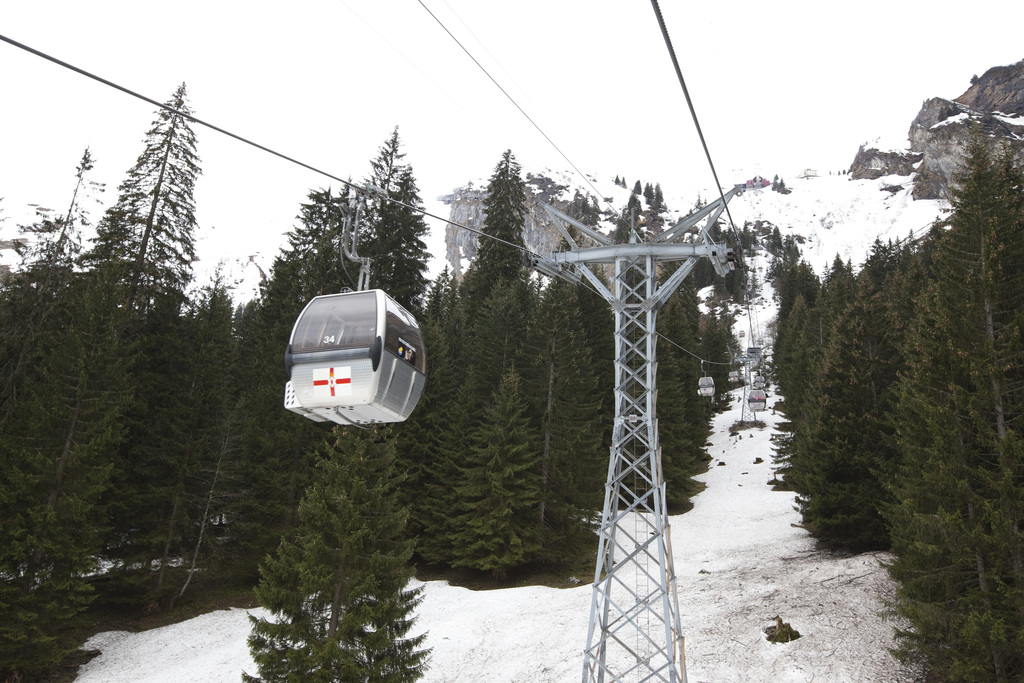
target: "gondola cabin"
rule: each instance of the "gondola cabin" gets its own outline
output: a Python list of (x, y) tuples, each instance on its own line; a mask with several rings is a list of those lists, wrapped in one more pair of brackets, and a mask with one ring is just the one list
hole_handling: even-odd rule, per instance
[(754, 360), (760, 360), (762, 355), (762, 348), (758, 346), (748, 346), (747, 351), (747, 357)]
[(764, 411), (766, 407), (766, 394), (764, 390), (760, 389), (755, 389), (750, 391), (747, 399), (750, 409), (755, 412)]
[(299, 316), (293, 328), (285, 354), (285, 364), (289, 379), (286, 385), (284, 405), (288, 409), (315, 421), (362, 425), (404, 421), (416, 406), (422, 394), (426, 379), (426, 358), (421, 332), (414, 317), (381, 289), (319, 296), (310, 301)]
[(729, 376), (729, 382), (739, 382), (743, 379), (740, 371), (730, 371)]
[(709, 376), (704, 376), (699, 379), (698, 388), (698, 395), (704, 397), (713, 397), (715, 393), (715, 386), (713, 378)]
[(751, 386), (755, 389), (765, 389), (765, 378), (760, 375), (753, 375), (751, 382)]

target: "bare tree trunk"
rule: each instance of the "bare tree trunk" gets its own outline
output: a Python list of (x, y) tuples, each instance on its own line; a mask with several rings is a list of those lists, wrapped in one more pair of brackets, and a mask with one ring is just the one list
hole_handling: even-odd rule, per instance
[(337, 569), (329, 619), (328, 630), (328, 639), (332, 639), (336, 633), (343, 612), (342, 605), (343, 590), (347, 583), (347, 573), (344, 559), (347, 559), (347, 549), (343, 549), (343, 561), (341, 566)]
[(551, 439), (551, 418), (555, 378), (555, 366), (553, 360), (557, 341), (552, 339), (552, 361), (549, 368), (549, 379), (547, 393), (547, 400), (545, 414), (547, 418), (547, 423), (544, 429), (540, 479), (541, 494), (539, 504), (539, 527), (544, 528), (546, 512), (546, 503), (550, 465)]
[(73, 450), (77, 424), (81, 409), (81, 400), (79, 397), (76, 401), (70, 420), (70, 424), (67, 431), (64, 445), (56, 464), (53, 482), (51, 486), (47, 501), (47, 507), (52, 509), (56, 503), (63, 477), (64, 469), (71, 455)]
[[(987, 573), (987, 569), (984, 557), (978, 547), (974, 544), (975, 565), (979, 588), (982, 596), (982, 601), (986, 612), (991, 612), (993, 608)], [(1004, 659), (1001, 652), (994, 646), (990, 646), (990, 655), (998, 683), (1003, 683), (1007, 681)], [(972, 528), (976, 526), (975, 512), (973, 500), (969, 498), (967, 503), (968, 515)], [(968, 483), (968, 496), (974, 495)]]
[(159, 593), (163, 585), (166, 576), (166, 572), (169, 562), (169, 556), (170, 546), (173, 536), (174, 529), (176, 525), (178, 513), (181, 505), (181, 496), (177, 496), (174, 501), (170, 517), (168, 524), (167, 533), (161, 556), (156, 588), (157, 593)]
[(178, 593), (171, 600), (168, 608), (172, 609), (176, 600), (182, 596), (187, 588), (196, 570), (197, 559), (204, 539), (206, 529), (209, 519), (209, 515), (217, 484), (221, 471), (223, 459), (228, 448), (229, 434), (226, 433), (218, 458), (213, 477), (208, 493), (200, 525), (199, 534), (193, 552), (189, 569), (184, 583)]
[[(1011, 481), (1017, 481), (1015, 457), (1007, 452), (1008, 448), (1006, 443), (1007, 429), (1004, 399), (1005, 391), (1005, 377), (993, 375), (990, 380), (993, 399), (993, 411), (995, 419), (995, 429), (998, 441), (999, 463), (1001, 473)], [(1013, 544), (1010, 550), (1012, 557), (1011, 565), (1017, 585), (1024, 585), (1024, 548), (1019, 540), (1021, 536), (1021, 523), (1019, 511), (1020, 504), (1013, 491), (1008, 498), (1005, 491), (1001, 494), (1003, 513), (1009, 517), (1013, 531)], [(994, 317), (992, 312), (993, 303), (987, 294), (983, 306), (985, 318), (985, 334), (995, 353), (996, 334)], [(984, 276), (989, 271), (983, 257), (981, 267)], [(1018, 610), (1024, 612), (1024, 604), (1019, 604)], [(994, 368), (1000, 367), (999, 363), (994, 363)]]

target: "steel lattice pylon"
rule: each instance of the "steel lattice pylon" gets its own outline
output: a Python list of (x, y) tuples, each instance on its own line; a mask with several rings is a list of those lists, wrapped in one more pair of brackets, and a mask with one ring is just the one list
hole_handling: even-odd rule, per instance
[[(533, 266), (540, 272), (578, 282), (582, 277), (611, 304), (616, 323), (615, 418), (592, 599), (591, 614), (583, 665), (583, 683), (638, 681), (687, 682), (659, 441), (656, 410), (656, 314), (696, 265), (698, 258), (708, 258), (720, 276), (736, 266), (739, 254), (714, 242), (707, 231), (724, 209), (725, 202), (743, 190), (739, 185), (645, 244), (632, 235), (630, 244), (613, 244), (608, 237), (549, 206), (544, 207), (571, 249), (534, 260)], [(591, 267), (612, 267), (614, 280), (611, 289)], [(688, 240), (688, 231), (705, 219), (698, 241)], [(675, 271), (659, 273), (660, 265), (671, 261), (679, 264)], [(594, 248), (580, 248), (576, 240), (584, 237), (597, 244)]]
[(620, 258), (615, 261), (615, 298), (611, 301), (616, 320), (615, 397), (615, 423), (602, 520), (599, 532), (598, 562), (593, 588), (590, 625), (584, 659), (584, 681), (631, 680), (680, 682), (686, 678), (682, 673), (682, 639), (672, 557), (656, 417), (656, 318), (660, 304), (655, 292), (654, 258), (647, 256), (636, 258)]
[(740, 424), (742, 425), (748, 422), (756, 422), (756, 413), (751, 410), (748, 399), (751, 388), (753, 375), (750, 365), (750, 360), (744, 361), (744, 383), (741, 410)]

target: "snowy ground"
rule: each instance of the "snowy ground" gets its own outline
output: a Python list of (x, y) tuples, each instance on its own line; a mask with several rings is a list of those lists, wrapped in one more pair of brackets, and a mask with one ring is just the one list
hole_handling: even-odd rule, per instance
[[(764, 427), (748, 428), (731, 437), (727, 429), (740, 419), (739, 401), (717, 418), (709, 452), (714, 457), (709, 472), (701, 477), (708, 488), (696, 497), (694, 509), (671, 522), (689, 681), (831, 681), (911, 681), (916, 678), (890, 657), (892, 625), (882, 618), (879, 597), (891, 588), (878, 555), (838, 556), (816, 550), (808, 534), (799, 527), (791, 493), (773, 491), (767, 482), (773, 478), (770, 440), (779, 417), (770, 413), (774, 398), (769, 398)], [(434, 580), (425, 584), (425, 596), (418, 613), (418, 627), (428, 633), (427, 644), (433, 651), (425, 682), (559, 682), (580, 680), (591, 594), (589, 585), (563, 590), (535, 587), (476, 592)], [(249, 630), (246, 610), (233, 608), (142, 633), (109, 632), (96, 635), (84, 646), (103, 652), (81, 669), (80, 683), (124, 681), (239, 681), (242, 670), (256, 673), (245, 643)], [(783, 646), (768, 643), (763, 632), (777, 614), (799, 631), (802, 637)]]

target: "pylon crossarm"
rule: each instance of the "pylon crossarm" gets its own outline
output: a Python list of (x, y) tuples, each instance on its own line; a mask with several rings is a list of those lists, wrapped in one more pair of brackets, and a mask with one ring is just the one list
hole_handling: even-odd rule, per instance
[(607, 300), (611, 300), (614, 298), (603, 281), (588, 267), (584, 264), (578, 264), (578, 272), (582, 274), (599, 294)]
[(709, 229), (714, 225), (725, 209), (725, 205), (721, 204), (707, 219), (701, 227), (700, 231), (703, 241), (707, 244), (712, 244), (714, 242), (709, 233)]
[(569, 224), (599, 244), (610, 244), (611, 240), (606, 236), (601, 233), (545, 203), (541, 203), (541, 205), (552, 220), (556, 227), (566, 240), (571, 249), (577, 249), (578, 245), (564, 225)]
[[(666, 230), (657, 237), (655, 241), (660, 242), (668, 242), (673, 241), (686, 231), (693, 227), (699, 222), (713, 212), (717, 210), (719, 216), (725, 207), (721, 197), (683, 218), (670, 228)], [(737, 185), (723, 195), (727, 203), (731, 198), (743, 193), (743, 185)]]
[(658, 289), (655, 299), (656, 306), (660, 309), (686, 278), (697, 264), (697, 260), (693, 258), (680, 265), (676, 270)]
[(532, 260), (532, 267), (539, 272), (550, 277), (557, 277), (574, 284), (578, 283), (582, 280), (581, 271), (589, 270), (578, 266), (566, 267), (548, 259), (538, 257)]
[(710, 245), (699, 243), (669, 243), (661, 244), (634, 243), (630, 244), (613, 244), (570, 251), (552, 253), (551, 258), (555, 263), (613, 263), (620, 259), (636, 258), (655, 254), (660, 261), (676, 261), (696, 257), (710, 257), (717, 252), (726, 252), (725, 248), (719, 245)]

